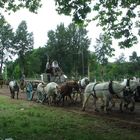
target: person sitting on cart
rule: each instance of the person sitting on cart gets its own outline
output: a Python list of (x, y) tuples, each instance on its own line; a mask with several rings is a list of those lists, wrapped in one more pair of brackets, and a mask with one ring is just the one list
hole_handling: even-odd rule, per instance
[(47, 79), (49, 83), (51, 80), (52, 68), (50, 59), (49, 58), (46, 64), (46, 67)]
[(53, 75), (56, 76), (60, 74), (58, 73), (62, 73), (62, 71), (59, 66), (57, 61), (55, 59), (52, 63), (52, 64)]
[(24, 81), (25, 79), (25, 75), (22, 71), (22, 73), (20, 81)]

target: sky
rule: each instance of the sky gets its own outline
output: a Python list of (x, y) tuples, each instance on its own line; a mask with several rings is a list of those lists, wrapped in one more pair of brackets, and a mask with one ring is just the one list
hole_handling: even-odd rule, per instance
[[(63, 15), (58, 15), (56, 9), (54, 0), (42, 0), (43, 5), (42, 6), (39, 10), (38, 8), (38, 14), (35, 14), (30, 12), (26, 9), (21, 9), (21, 10), (14, 13), (11, 13), (9, 16), (8, 13), (4, 13), (5, 18), (10, 24), (15, 31), (22, 20), (25, 20), (27, 24), (28, 30), (29, 32), (33, 32), (34, 38), (34, 48), (43, 47), (47, 42), (47, 32), (51, 30), (55, 30), (60, 23), (65, 23), (63, 24), (67, 27), (72, 21), (72, 17)], [(97, 27), (95, 22), (91, 22), (87, 27), (88, 32), (88, 36), (91, 40), (91, 44), (89, 49), (90, 51), (94, 51), (93, 45), (97, 44), (96, 43), (96, 39), (102, 31), (101, 28)], [(134, 50), (135, 51), (136, 51), (139, 57), (140, 55), (140, 51), (138, 51), (139, 47), (138, 45), (135, 45), (135, 47), (128, 49), (122, 49), (120, 50), (118, 46), (116, 41), (114, 41), (113, 46), (116, 49), (114, 57), (109, 60), (112, 61), (113, 61), (120, 56), (121, 53), (124, 53), (127, 60)]]

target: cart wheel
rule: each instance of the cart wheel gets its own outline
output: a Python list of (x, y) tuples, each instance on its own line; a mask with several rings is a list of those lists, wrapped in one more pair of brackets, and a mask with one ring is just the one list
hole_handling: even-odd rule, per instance
[(26, 87), (26, 90), (27, 100), (31, 101), (33, 98), (34, 92), (33, 91), (32, 84), (29, 82)]
[(41, 103), (43, 103), (44, 102), (46, 98), (46, 94), (44, 94), (41, 92), (37, 92), (37, 101)]

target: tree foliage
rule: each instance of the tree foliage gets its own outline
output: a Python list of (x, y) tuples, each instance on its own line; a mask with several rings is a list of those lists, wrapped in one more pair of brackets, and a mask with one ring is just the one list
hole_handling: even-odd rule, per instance
[[(100, 0), (96, 1), (88, 0), (75, 0), (77, 1), (71, 0), (55, 0), (56, 2), (57, 10), (59, 14), (73, 15), (73, 21), (79, 24), (82, 24), (93, 20), (97, 20), (98, 24), (97, 25), (102, 27), (103, 31), (108, 32), (109, 35), (114, 37), (116, 39), (122, 39), (118, 41), (121, 48), (127, 48), (132, 47), (134, 43), (135, 45), (137, 42), (137, 38), (136, 34), (134, 34), (132, 28), (137, 27), (138, 35), (140, 35), (140, 23), (138, 19), (140, 18), (140, 9), (139, 11), (140, 5), (140, 1), (138, 0)], [(92, 12), (95, 14), (90, 15), (91, 13)]]
[(37, 12), (38, 8), (41, 7), (41, 0), (1, 0), (0, 3), (0, 9), (4, 9), (4, 10), (9, 12), (10, 11), (14, 11), (15, 12), (21, 8), (25, 8), (29, 9), (29, 11), (33, 12)]
[(25, 68), (25, 55), (26, 53), (31, 51), (33, 48), (34, 41), (33, 37), (33, 33), (32, 32), (30, 33), (28, 32), (26, 22), (24, 21), (22, 21), (18, 27), (15, 34), (13, 45), (14, 53), (18, 55), (20, 64), (21, 71), (24, 72)]
[(10, 55), (12, 45), (13, 35), (14, 37), (13, 32), (13, 31), (11, 27), (6, 21), (2, 15), (0, 15), (0, 74), (2, 71), (3, 65), (7, 60)]
[(104, 35), (100, 34), (99, 39), (96, 39), (96, 45), (94, 46), (95, 48), (95, 53), (97, 57), (98, 62), (104, 65), (107, 64), (108, 60), (108, 58), (113, 56), (114, 55), (113, 52), (115, 51), (112, 47), (111, 49), (112, 41), (110, 38), (111, 37), (107, 35), (109, 34), (102, 34)]
[(74, 24), (70, 24), (67, 28), (63, 26), (65, 25), (64, 24), (60, 24), (57, 28), (56, 31), (52, 31), (52, 30), (48, 32), (48, 42), (46, 46), (48, 51), (47, 52), (49, 56), (50, 56), (52, 60), (57, 60), (60, 64), (64, 71), (64, 72), (69, 73), (75, 73), (73, 74), (79, 73), (83, 73), (83, 76), (86, 72), (87, 73), (88, 52), (88, 48), (90, 43), (90, 41), (87, 36), (87, 32), (84, 28), (75, 26)]

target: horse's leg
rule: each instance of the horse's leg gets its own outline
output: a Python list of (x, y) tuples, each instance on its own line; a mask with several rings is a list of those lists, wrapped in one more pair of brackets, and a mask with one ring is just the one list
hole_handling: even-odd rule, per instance
[(122, 99), (120, 99), (120, 110), (119, 108), (120, 112), (123, 112), (123, 109), (122, 108), (124, 100)]
[(17, 100), (18, 98), (19, 90), (18, 92), (17, 90)]
[(111, 108), (115, 107), (115, 99), (112, 98), (110, 101), (111, 103)]
[(13, 98), (15, 98), (15, 92), (17, 91), (14, 91), (13, 94)]
[(133, 98), (131, 98), (130, 101), (132, 104), (133, 105), (129, 107), (129, 108), (132, 113), (135, 109), (135, 99)]
[(13, 92), (11, 88), (10, 89), (11, 98), (13, 98), (12, 93), (13, 95), (12, 91)]
[(74, 101), (72, 97), (71, 98), (71, 94), (68, 95), (68, 96), (72, 104), (73, 102), (74, 104)]
[(105, 107), (105, 102), (103, 98), (101, 98), (101, 103), (102, 101), (101, 107), (100, 107), (103, 112)]
[(96, 112), (99, 112), (99, 108), (98, 110), (96, 102), (97, 102), (97, 97), (93, 96), (93, 101), (94, 99), (93, 104)]
[(76, 93), (77, 97), (76, 95), (76, 101), (77, 101), (79, 97), (80, 99), (79, 103), (80, 102), (81, 104), (83, 101), (83, 93), (84, 92), (80, 91)]
[(104, 97), (105, 105), (105, 109), (106, 113), (109, 113), (110, 108), (109, 107), (109, 97)]
[(85, 93), (84, 92), (84, 97), (83, 102), (82, 111), (85, 111), (85, 107), (88, 100), (91, 94)]

